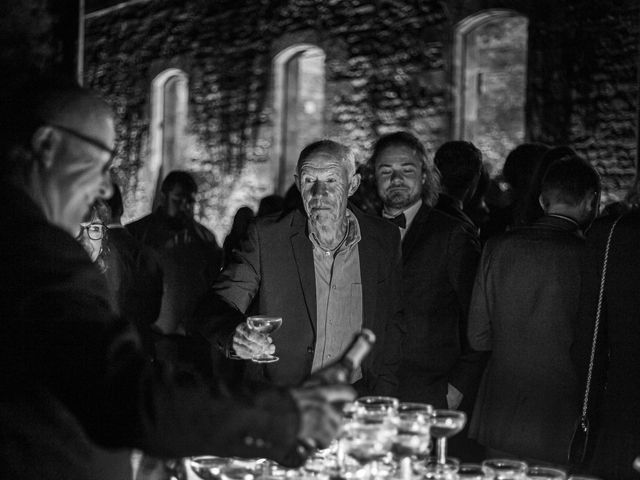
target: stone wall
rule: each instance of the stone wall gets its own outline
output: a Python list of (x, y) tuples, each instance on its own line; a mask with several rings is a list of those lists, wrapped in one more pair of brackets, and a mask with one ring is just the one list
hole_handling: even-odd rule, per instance
[(291, 45), (310, 42), (326, 52), (326, 133), (354, 145), (363, 161), (377, 135), (398, 129), (410, 129), (422, 139), (430, 152), (452, 137), (452, 44), (455, 23), (487, 8), (511, 8), (527, 15), (530, 19), (527, 108), (527, 139), (573, 146), (590, 159), (605, 176), (608, 197), (617, 198), (632, 181), (635, 171), (637, 112), (638, 7), (634, 1), (566, 0), (532, 2), (519, 1), (289, 0), (229, 0), (212, 2), (203, 0), (156, 0), (132, 2), (130, 6), (87, 17), (85, 71), (87, 84), (102, 92), (118, 114), (118, 170), (130, 219), (148, 213), (136, 207), (153, 186), (145, 185), (140, 173), (149, 156), (150, 82), (165, 68), (178, 67), (189, 75), (189, 146), (183, 164), (196, 175), (201, 186), (199, 216), (222, 240), (238, 207), (245, 204), (255, 208), (260, 198), (275, 191), (278, 160), (273, 158), (274, 112), (272, 60), (276, 54)]

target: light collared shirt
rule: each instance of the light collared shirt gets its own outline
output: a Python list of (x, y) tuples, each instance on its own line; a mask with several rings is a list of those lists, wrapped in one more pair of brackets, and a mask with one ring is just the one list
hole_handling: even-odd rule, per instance
[[(346, 215), (348, 225), (345, 237), (338, 247), (331, 252), (321, 247), (315, 234), (309, 229), (309, 237), (313, 245), (314, 268), (315, 272), (317, 312), (316, 339), (312, 368), (312, 373), (338, 360), (351, 343), (354, 335), (362, 329), (363, 314), (362, 297), (362, 289), (358, 243), (362, 239), (359, 224), (354, 214), (347, 210)], [(352, 374), (351, 383), (362, 378), (362, 373), (360, 368)]]
[[(410, 206), (402, 212), (405, 216), (406, 222), (406, 228), (399, 227), (401, 235), (402, 240), (410, 227), (422, 204), (422, 200), (420, 200)], [(382, 213), (383, 218), (392, 218), (395, 216), (388, 213), (385, 208)]]

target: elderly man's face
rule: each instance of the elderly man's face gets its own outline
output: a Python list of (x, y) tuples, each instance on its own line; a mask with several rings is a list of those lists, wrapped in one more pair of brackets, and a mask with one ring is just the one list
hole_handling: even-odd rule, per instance
[(387, 209), (396, 210), (403, 210), (418, 201), (421, 198), (425, 176), (421, 159), (408, 147), (401, 145), (393, 145), (382, 150), (375, 160), (375, 174), (378, 193)]
[(77, 227), (97, 198), (108, 198), (111, 194), (111, 182), (108, 172), (110, 164), (115, 135), (112, 117), (105, 113), (97, 113), (84, 118), (79, 114), (75, 122), (70, 120), (64, 125), (51, 125), (57, 144), (44, 175), (49, 217), (52, 222), (72, 233), (77, 232)]
[(351, 175), (347, 163), (331, 154), (320, 151), (309, 156), (299, 167), (299, 171), (296, 177), (296, 181), (301, 194), (305, 210), (312, 224), (329, 228), (336, 227), (344, 218), (347, 206), (348, 197), (354, 193), (359, 184), (359, 176)]

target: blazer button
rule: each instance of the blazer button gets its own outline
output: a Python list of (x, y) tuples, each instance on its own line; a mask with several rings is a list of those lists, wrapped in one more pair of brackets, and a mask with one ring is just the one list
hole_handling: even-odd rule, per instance
[(310, 354), (314, 353), (314, 348), (310, 346), (308, 347), (307, 348), (307, 353), (311, 353)]

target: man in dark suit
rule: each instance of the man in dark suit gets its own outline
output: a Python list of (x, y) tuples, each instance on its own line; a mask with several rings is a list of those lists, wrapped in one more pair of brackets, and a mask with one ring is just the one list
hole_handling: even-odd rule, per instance
[(374, 169), (378, 194), (384, 205), (383, 216), (397, 222), (402, 235), (403, 279), (402, 287), (404, 322), (407, 331), (403, 345), (400, 372), (399, 396), (402, 400), (426, 402), (437, 408), (458, 408), (464, 399), (473, 397), (482, 365), (480, 356), (468, 348), (466, 337), (467, 310), (480, 249), (475, 231), (463, 222), (433, 208), (438, 193), (438, 178), (432, 164), (428, 162), (425, 149), (416, 137), (406, 132), (397, 132), (381, 137), (376, 144), (369, 165)]
[[(400, 245), (397, 229), (378, 218), (366, 215), (347, 205), (348, 199), (359, 187), (360, 177), (355, 171), (354, 153), (343, 145), (327, 140), (310, 144), (300, 153), (295, 180), (301, 193), (304, 210), (297, 209), (287, 214), (258, 219), (249, 228), (247, 239), (213, 287), (213, 293), (204, 301), (193, 329), (228, 354), (233, 350), (236, 356), (247, 360), (264, 351), (277, 351), (279, 362), (262, 365), (246, 363), (246, 377), (280, 384), (296, 384), (308, 375), (338, 360), (357, 332), (366, 327), (376, 333), (377, 341), (373, 350), (351, 380), (361, 393), (395, 394), (396, 390), (400, 331), (399, 322)], [(251, 331), (243, 321), (255, 298), (254, 308), (259, 314), (282, 316), (282, 326), (270, 336)]]
[(348, 400), (353, 397), (348, 387), (266, 390), (241, 400), (213, 394), (215, 386), (194, 375), (180, 375), (160, 362), (149, 362), (134, 331), (111, 311), (106, 282), (75, 238), (82, 219), (96, 198), (108, 196), (111, 188), (108, 172), (114, 153), (115, 133), (112, 109), (91, 92), (66, 81), (37, 78), (17, 91), (3, 91), (0, 97), (0, 247), (0, 335), (0, 477), (26, 479), (56, 478), (81, 479), (119, 478), (100, 470), (96, 445), (110, 449), (138, 448), (154, 455), (178, 457), (202, 454), (265, 456), (300, 465), (311, 443), (327, 444), (335, 433), (339, 418), (328, 403), (333, 400)]
[(465, 204), (472, 198), (478, 185), (482, 170), (482, 154), (471, 142), (463, 141), (449, 141), (439, 147), (434, 156), (434, 162), (440, 174), (441, 191), (435, 208), (462, 221), (471, 229), (477, 232), (478, 228), (464, 211)]
[(483, 253), (473, 292), (469, 321), (469, 335), (471, 346), (477, 350), (491, 351), (491, 357), (481, 384), (470, 427), (470, 435), (487, 448), (487, 456), (509, 456), (561, 465), (566, 464), (569, 443), (579, 414), (582, 390), (569, 353), (575, 336), (573, 328), (578, 314), (581, 282), (580, 263), (584, 248), (583, 227), (589, 224), (597, 212), (600, 186), (598, 174), (591, 165), (577, 156), (556, 161), (548, 169), (543, 181), (540, 199), (545, 215), (530, 226), (517, 228), (488, 242)]

